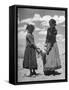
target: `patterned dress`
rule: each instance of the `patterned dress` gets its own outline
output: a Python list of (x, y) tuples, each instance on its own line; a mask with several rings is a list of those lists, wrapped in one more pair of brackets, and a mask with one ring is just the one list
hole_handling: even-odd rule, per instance
[(53, 70), (61, 68), (61, 63), (59, 55), (59, 52), (56, 40), (57, 31), (56, 28), (53, 28), (52, 31), (50, 27), (49, 29), (48, 27), (46, 40), (47, 48), (49, 50), (49, 54), (47, 55), (46, 56), (46, 64), (44, 66), (44, 71), (51, 70)]
[(30, 69), (37, 69), (37, 65), (36, 54), (36, 47), (34, 41), (34, 36), (32, 34), (28, 33), (27, 32), (26, 41), (26, 47), (24, 55), (23, 68)]

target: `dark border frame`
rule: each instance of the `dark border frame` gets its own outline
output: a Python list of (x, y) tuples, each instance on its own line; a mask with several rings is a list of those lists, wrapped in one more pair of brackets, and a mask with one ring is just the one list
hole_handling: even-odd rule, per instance
[[(34, 6), (20, 5), (14, 5), (15, 9), (15, 43), (14, 41), (15, 45), (15, 61), (16, 59), (15, 64), (16, 64), (15, 67), (15, 79), (16, 77), (15, 82), (16, 85), (25, 84), (34, 84), (45, 83), (49, 83), (62, 82), (67, 82), (68, 81), (67, 76), (67, 62), (68, 64), (67, 59), (67, 40), (68, 42), (67, 37), (67, 33), (68, 35), (67, 28), (67, 18), (68, 20), (67, 15), (67, 8), (53, 7), (48, 7), (38, 6)], [(17, 17), (18, 14), (18, 8), (23, 8), (36, 9), (41, 9), (48, 10), (52, 10), (65, 11), (65, 79), (55, 80), (49, 80), (39, 81), (35, 81), (23, 82), (19, 82), (17, 81), (18, 77), (18, 67), (17, 69), (18, 61), (18, 30), (17, 32), (18, 22), (17, 24), (18, 18), (17, 19), (18, 15)]]

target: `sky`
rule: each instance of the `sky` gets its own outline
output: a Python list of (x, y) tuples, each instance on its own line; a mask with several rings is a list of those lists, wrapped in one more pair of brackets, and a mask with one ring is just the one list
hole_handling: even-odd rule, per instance
[(18, 54), (19, 56), (23, 56), (24, 53), (26, 40), (25, 41), (26, 37), (26, 33), (27, 35), (26, 28), (27, 24), (33, 24), (35, 26), (35, 30), (33, 34), (34, 34), (35, 44), (40, 48), (43, 50), (44, 48), (44, 46), (46, 38), (47, 30), (49, 26), (49, 20), (53, 18), (54, 19), (55, 19), (57, 24), (56, 28), (58, 33), (57, 36), (57, 42), (59, 50), (60, 55), (61, 54), (65, 52), (65, 11), (54, 10), (50, 10), (36, 9), (19, 8), (18, 11)]

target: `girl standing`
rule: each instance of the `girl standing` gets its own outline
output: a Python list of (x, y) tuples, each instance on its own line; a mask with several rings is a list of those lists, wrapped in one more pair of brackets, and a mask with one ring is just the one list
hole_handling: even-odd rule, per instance
[(26, 41), (26, 47), (24, 55), (23, 68), (25, 68), (30, 70), (30, 76), (35, 75), (36, 75), (35, 69), (36, 70), (37, 69), (37, 65), (36, 54), (36, 50), (38, 52), (37, 48), (34, 41), (34, 37), (32, 33), (33, 33), (34, 29), (34, 26), (30, 24), (29, 24), (26, 29), (27, 30)]
[(49, 22), (50, 27), (49, 27), (47, 31), (46, 42), (45, 42), (47, 50), (46, 61), (46, 63), (44, 67), (44, 74), (47, 75), (51, 74), (55, 75), (56, 74), (60, 74), (54, 70), (61, 68), (61, 61), (60, 61), (58, 48), (56, 40), (57, 31), (55, 25), (56, 27), (56, 21), (53, 19), (52, 18)]

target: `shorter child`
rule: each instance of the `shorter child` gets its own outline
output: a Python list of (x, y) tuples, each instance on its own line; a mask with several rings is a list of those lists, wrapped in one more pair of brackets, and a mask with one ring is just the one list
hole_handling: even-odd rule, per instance
[(36, 75), (35, 69), (36, 71), (37, 68), (37, 64), (36, 55), (36, 51), (39, 53), (38, 49), (35, 44), (34, 39), (33, 33), (34, 31), (34, 26), (30, 24), (29, 24), (26, 29), (27, 30), (26, 41), (26, 46), (24, 55), (23, 68), (29, 69), (30, 71), (30, 76), (35, 75)]

